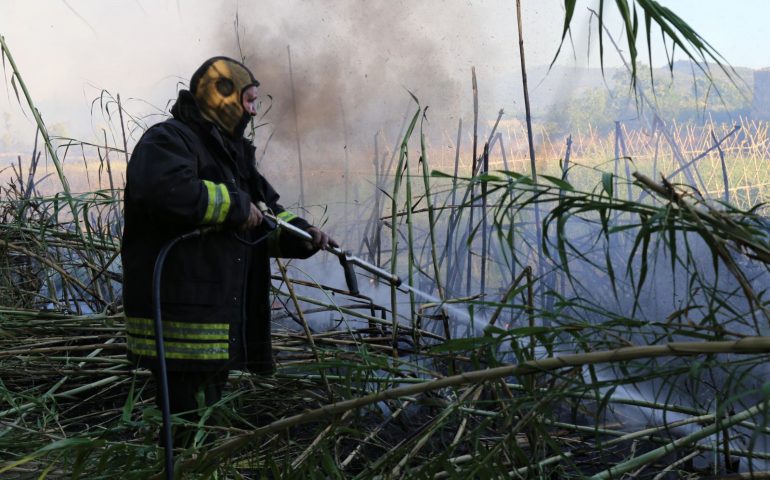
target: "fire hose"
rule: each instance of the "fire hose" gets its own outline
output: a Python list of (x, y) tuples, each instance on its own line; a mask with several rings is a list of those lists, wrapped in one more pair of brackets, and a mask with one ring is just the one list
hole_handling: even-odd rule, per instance
[[(198, 237), (210, 231), (204, 227), (196, 229), (173, 238), (162, 247), (156, 259), (153, 275), (152, 296), (154, 316), (154, 331), (156, 342), (156, 353), (158, 360), (158, 372), (161, 394), (161, 407), (163, 423), (162, 438), (165, 449), (165, 476), (167, 480), (173, 480), (174, 476), (173, 446), (168, 379), (163, 332), (160, 293), (162, 271), (167, 255), (176, 244), (182, 241)], [(351, 295), (358, 295), (359, 291), (353, 265), (357, 266), (386, 281), (396, 287), (400, 286), (402, 282), (398, 276), (352, 255), (349, 251), (344, 251), (338, 247), (327, 245), (325, 250), (338, 257), (344, 272), (346, 284)], [(261, 210), (268, 232), (254, 242), (247, 242), (236, 236), (240, 241), (254, 247), (265, 239), (277, 229), (288, 233), (303, 240), (312, 241), (311, 234), (279, 218), (272, 213), (262, 201), (256, 205)]]

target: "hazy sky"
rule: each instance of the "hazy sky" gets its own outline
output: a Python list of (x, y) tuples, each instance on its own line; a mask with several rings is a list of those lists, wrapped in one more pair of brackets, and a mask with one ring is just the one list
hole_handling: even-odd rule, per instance
[[(290, 136), (293, 123), (287, 121), (289, 91), (287, 46), (291, 46), (298, 105), (307, 137), (325, 134), (329, 128), (340, 130), (343, 113), (351, 135), (369, 134), (371, 121), (399, 124), (410, 101), (407, 90), (414, 92), (433, 112), (433, 118), (457, 118), (470, 102), (470, 68), (475, 65), (487, 117), (494, 116), (501, 106), (508, 112), (521, 110), (514, 0), (358, 0), (220, 0), (0, 0), (0, 35), (4, 36), (23, 77), (47, 124), (58, 133), (99, 138), (102, 118), (91, 113), (91, 106), (102, 90), (122, 96), (128, 110), (139, 115), (152, 111), (151, 105), (165, 111), (180, 82), (185, 82), (203, 59), (219, 54), (238, 55), (235, 23), (237, 14), (242, 53), (262, 84), (261, 92), (276, 99), (269, 120), (276, 126), (277, 138)], [(732, 65), (758, 68), (770, 66), (770, 53), (763, 32), (770, 14), (770, 0), (662, 0), (705, 37)], [(563, 22), (562, 0), (523, 0), (524, 30), (527, 58), (529, 66), (548, 64), (557, 48)], [(30, 119), (23, 116), (7, 79), (2, 83), (7, 93), (0, 98), (0, 147), (30, 143), (35, 133)], [(586, 65), (587, 8), (598, 3), (592, 0), (580, 0), (573, 34), (577, 52), (565, 51), (560, 63)], [(616, 55), (608, 54), (607, 64), (616, 64)]]

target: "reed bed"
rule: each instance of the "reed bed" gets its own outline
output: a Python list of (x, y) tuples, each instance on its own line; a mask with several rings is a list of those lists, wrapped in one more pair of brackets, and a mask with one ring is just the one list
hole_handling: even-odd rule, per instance
[[(703, 183), (696, 186), (710, 197), (722, 197), (726, 188), (730, 192), (732, 204), (745, 208), (768, 201), (767, 195), (769, 180), (766, 166), (770, 158), (768, 147), (768, 122), (739, 116), (732, 124), (719, 123), (708, 119), (701, 124), (654, 121), (644, 122), (620, 122), (616, 131), (600, 131), (590, 125), (578, 126), (570, 134), (559, 134), (546, 124), (536, 125), (534, 138), (539, 172), (558, 176), (566, 153), (569, 137), (572, 163), (614, 172), (616, 159), (621, 163), (620, 170), (625, 170), (624, 162), (628, 162), (630, 170), (639, 171), (655, 179), (662, 173), (668, 175), (677, 172), (669, 181), (684, 181), (676, 156), (680, 155), (699, 170)], [(529, 160), (525, 125), (517, 119), (502, 119), (489, 148), (489, 170), (529, 171)], [(470, 146), (472, 134), (464, 130), (462, 140), (450, 139), (450, 134), (444, 134), (444, 141), (461, 150), (460, 173), (470, 176), (472, 155)], [(435, 168), (448, 173), (454, 169), (454, 154), (429, 145), (428, 150), (434, 153), (433, 162)], [(593, 181), (589, 178), (573, 178), (574, 183), (582, 189), (590, 189)], [(485, 127), (491, 129), (495, 122), (489, 121)], [(722, 160), (727, 163), (723, 172)], [(728, 181), (725, 186), (725, 173)]]
[[(468, 154), (458, 144), (453, 164), (435, 166), (425, 134), (425, 110), (416, 100), (391, 156), (375, 165), (376, 192), (365, 206), (369, 213), (345, 238), (362, 238), (359, 249), (367, 259), (400, 275), (407, 285), (400, 289), (369, 278), (362, 294), (352, 295), (296, 261), (274, 268), (274, 349), (279, 369), (268, 377), (233, 371), (223, 401), (203, 413), (191, 446), (177, 452), (179, 478), (621, 478), (702, 478), (709, 475), (768, 475), (768, 396), (770, 227), (758, 201), (745, 206), (723, 196), (740, 181), (722, 176), (722, 162), (734, 169), (727, 152), (755, 152), (728, 129), (706, 134), (720, 149), (686, 126), (666, 130), (665, 147), (687, 154), (662, 155), (663, 140), (642, 142), (619, 126), (612, 146), (569, 139), (560, 149), (560, 169), (542, 169), (536, 178), (515, 164), (512, 143), (501, 140), (507, 125), (476, 126), (477, 148), (468, 171), (461, 167)], [(89, 193), (42, 194), (37, 188), (37, 148), (2, 188), (0, 238), (0, 432), (0, 476), (6, 478), (162, 478), (162, 450), (156, 445), (160, 414), (153, 402), (155, 387), (146, 371), (132, 369), (126, 360), (120, 293), (120, 180), (110, 165), (128, 153), (122, 105), (105, 94), (121, 133), (98, 147), (105, 167), (92, 177), (98, 187)], [(709, 175), (703, 163), (686, 163), (706, 151), (716, 156), (719, 174)], [(636, 168), (646, 151), (659, 153), (654, 171)], [(58, 154), (51, 137), (40, 135), (48, 159)], [(495, 151), (507, 152), (501, 168), (493, 161)], [(15, 84), (24, 82), (11, 62)], [(57, 171), (61, 185), (69, 185), (62, 169)], [(688, 185), (685, 171), (700, 181)]]

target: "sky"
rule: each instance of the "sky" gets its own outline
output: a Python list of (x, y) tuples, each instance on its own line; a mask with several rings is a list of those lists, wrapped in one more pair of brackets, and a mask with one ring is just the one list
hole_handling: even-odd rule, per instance
[(770, 2), (763, 0), (736, 0), (729, 2), (710, 0), (665, 0), (660, 2), (675, 11), (697, 31), (727, 59), (732, 65), (748, 67), (756, 69), (770, 67), (770, 49), (766, 48), (770, 36), (767, 32), (767, 21), (770, 16)]
[[(435, 125), (455, 123), (471, 109), (471, 67), (476, 68), (482, 116), (494, 118), (500, 107), (511, 113), (522, 110), (515, 4), (514, 0), (373, 0), (365, 2), (353, 0), (65, 0), (0, 0), (0, 34), (4, 37), (24, 81), (51, 132), (101, 143), (110, 122), (101, 108), (119, 93), (127, 113), (137, 119), (129, 134), (135, 140), (145, 126), (159, 120), (200, 62), (213, 55), (243, 56), (262, 84), (263, 106), (272, 137), (271, 155), (289, 157), (299, 128), (307, 151), (333, 137), (336, 150), (322, 154), (339, 157), (358, 140), (365, 137), (368, 149), (375, 131), (382, 128), (397, 130), (412, 107), (410, 92), (429, 108)], [(732, 65), (759, 68), (770, 66), (770, 54), (763, 31), (770, 14), (770, 0), (719, 1), (713, 0), (662, 0), (663, 4), (680, 14)], [(549, 64), (558, 48), (564, 15), (562, 0), (522, 0), (527, 65), (531, 68)], [(5, 65), (4, 94), (0, 94), (0, 154), (12, 159), (34, 139), (34, 125), (24, 106), (18, 105)], [(598, 67), (595, 52), (589, 55), (587, 7), (596, 7), (596, 0), (579, 0), (572, 35), (575, 48), (566, 45), (557, 65)], [(531, 79), (534, 95), (541, 99), (575, 81), (571, 78), (542, 85), (542, 78)], [(293, 122), (292, 101), (297, 103), (300, 127)], [(620, 64), (612, 52), (604, 60), (609, 67)], [(294, 68), (289, 77), (289, 54)]]

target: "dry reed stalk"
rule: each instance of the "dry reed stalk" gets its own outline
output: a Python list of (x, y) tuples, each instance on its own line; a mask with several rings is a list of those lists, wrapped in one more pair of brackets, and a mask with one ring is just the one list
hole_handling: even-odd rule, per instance
[(61, 275), (61, 276), (77, 286), (83, 292), (91, 295), (103, 304), (107, 303), (98, 292), (82, 283), (80, 280), (71, 275), (71, 273), (66, 271), (60, 264), (50, 259), (30, 250), (23, 246), (0, 239), (0, 247), (15, 251), (36, 259)]
[(299, 116), (296, 99), (291, 52), (290, 45), (287, 45), (287, 52), (290, 84), (292, 103), (292, 108), (294, 117), (295, 135), (296, 146), (298, 158), (299, 185), (300, 189), (299, 200), (298, 200), (300, 210), (304, 209), (305, 205), (304, 186), (304, 173), (302, 157), (300, 128), (298, 120)]
[(666, 477), (667, 474), (673, 470), (673, 469), (690, 461), (701, 454), (697, 450), (683, 456), (665, 467), (652, 479), (655, 480), (661, 480)]
[[(711, 355), (728, 353), (747, 354), (770, 354), (770, 337), (747, 337), (743, 339), (732, 341), (696, 342), (673, 342), (662, 345), (636, 346), (626, 347), (613, 350), (574, 354), (529, 361), (521, 364), (498, 367), (468, 372), (448, 377), (440, 378), (420, 384), (403, 386), (324, 406), (317, 409), (277, 420), (268, 425), (256, 429), (249, 434), (235, 437), (208, 451), (194, 461), (186, 460), (179, 465), (180, 472), (190, 468), (194, 464), (207, 464), (218, 461), (224, 457), (233, 455), (261, 436), (306, 423), (332, 418), (337, 415), (378, 402), (422, 394), (429, 391), (464, 385), (474, 385), (510, 376), (531, 375), (567, 367), (578, 367), (603, 363), (620, 363), (638, 359), (671, 356)], [(731, 425), (749, 418), (760, 407), (756, 407), (730, 418)], [(155, 480), (162, 476), (155, 476)]]
[[(477, 151), (478, 147), (478, 91), (475, 65), (471, 69), (472, 83), (473, 105), (473, 132), (471, 177), (475, 177), (477, 175), (479, 159)], [(467, 253), (467, 260), (466, 279), (465, 284), (466, 288), (465, 295), (470, 297), (471, 289), (473, 255), (471, 241), (474, 224), (475, 202), (476, 204), (475, 194), (475, 182), (472, 181), (469, 185), (470, 204), (471, 206), (469, 217), (467, 237), (469, 239)]]
[[(284, 284), (288, 290), (291, 299), (295, 307), (295, 311), (299, 318), (306, 337), (316, 361), (321, 361), (310, 329), (296, 295), (294, 289), (292, 282), (289, 280), (287, 270), (280, 259), (276, 258), (275, 261), (278, 266), (284, 281)], [(329, 396), (329, 400), (333, 401), (334, 399), (331, 388), (325, 376), (325, 373), (322, 369), (320, 372), (326, 389)]]
[(458, 400), (450, 404), (439, 414), (432, 419), (414, 444), (414, 445), (407, 454), (402, 456), (399, 461), (390, 473), (390, 478), (399, 478), (404, 471), (407, 463), (419, 453), (425, 446), (434, 433), (442, 426), (444, 420), (454, 413), (461, 404), (468, 400), (469, 395), (472, 399), (480, 388), (474, 385), (469, 387), (459, 395)]
[(438, 249), (436, 240), (435, 231), (437, 227), (436, 218), (434, 212), (434, 203), (432, 198), (429, 177), (430, 169), (428, 159), (428, 152), (425, 146), (425, 137), (422, 123), (425, 119), (424, 115), (421, 121), (420, 136), (420, 153), (419, 164), (422, 168), (423, 185), (427, 207), (431, 262), (433, 270), (434, 280), (436, 287), (439, 300), (443, 301), (445, 297), (445, 292), (442, 286), (440, 271), (440, 266), (437, 254)]
[(761, 412), (766, 411), (770, 406), (770, 402), (762, 402), (742, 412), (716, 421), (712, 424), (694, 433), (687, 435), (667, 444), (632, 459), (619, 464), (592, 476), (590, 480), (609, 480), (658, 459), (671, 452), (676, 451), (683, 447), (694, 443), (701, 439), (705, 438), (714, 434), (720, 430), (734, 425)]
[(355, 457), (359, 455), (364, 445), (368, 444), (386, 425), (400, 416), (413, 402), (406, 400), (399, 408), (394, 411), (392, 415), (370, 432), (340, 464), (341, 468), (344, 469), (350, 464)]
[(126, 348), (125, 344), (101, 343), (103, 344), (79, 345), (71, 345), (55, 347), (35, 348), (28, 348), (13, 350), (7, 350), (0, 352), (0, 358), (31, 355), (38, 354), (46, 354), (51, 353), (81, 351), (88, 350), (92, 350), (96, 348), (103, 349), (110, 349), (125, 350)]
[[(291, 469), (295, 470), (313, 454), (314, 451), (323, 440), (334, 430), (336, 422), (332, 422), (318, 434), (311, 444), (296, 458), (291, 462)], [(343, 416), (339, 419), (339, 423), (346, 421), (354, 412), (350, 411), (342, 415)]]

